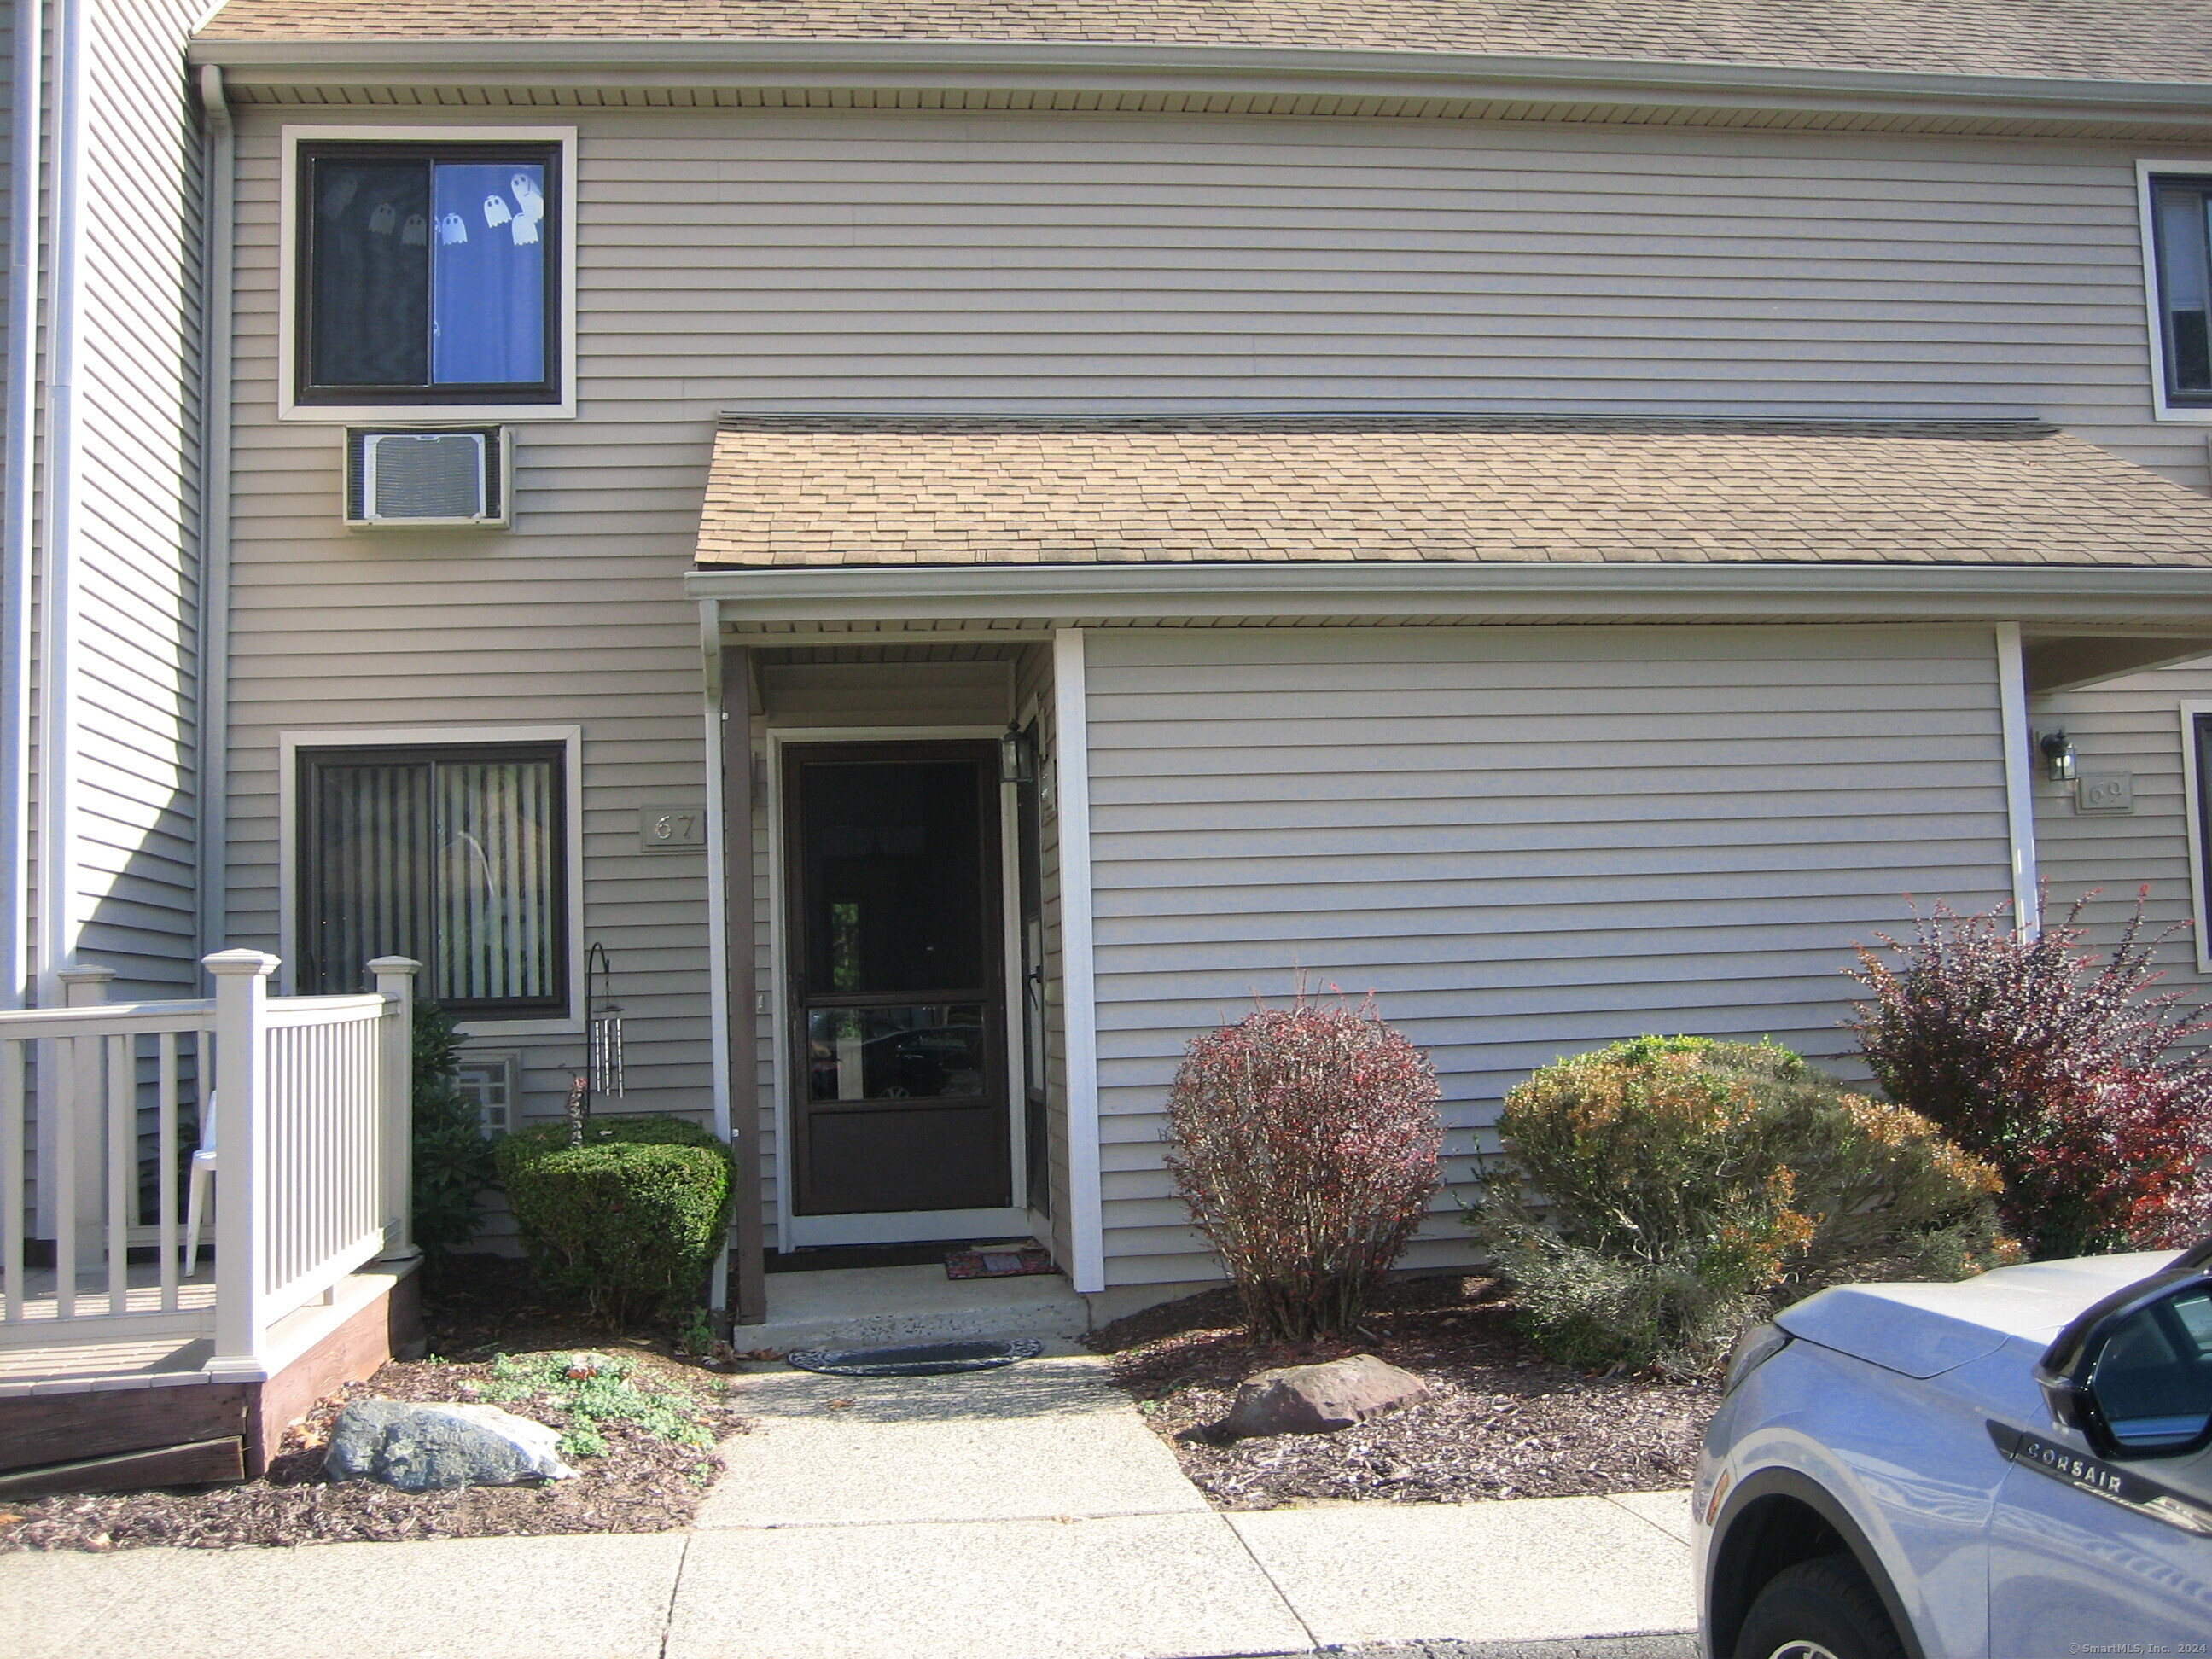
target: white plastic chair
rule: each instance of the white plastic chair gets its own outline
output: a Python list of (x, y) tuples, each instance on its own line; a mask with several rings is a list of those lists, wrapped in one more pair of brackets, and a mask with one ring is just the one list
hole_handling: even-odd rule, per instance
[(201, 1139), (191, 1159), (188, 1179), (187, 1211), (185, 1244), (185, 1257), (183, 1276), (188, 1279), (196, 1270), (206, 1193), (217, 1168), (216, 1093), (210, 1090), (203, 1105), (201, 1115)]

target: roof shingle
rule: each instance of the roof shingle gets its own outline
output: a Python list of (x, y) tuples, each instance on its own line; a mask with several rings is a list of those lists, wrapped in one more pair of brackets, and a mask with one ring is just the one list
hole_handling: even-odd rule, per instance
[(878, 417), (726, 416), (715, 442), (696, 553), (702, 567), (758, 567), (1334, 562), (1819, 563), (2212, 568), (2212, 500), (2040, 423), (1502, 417)]
[(205, 40), (702, 40), (1036, 42), (1376, 50), (2157, 82), (2212, 81), (2212, 0), (1827, 0), (1797, 5), (1767, 0), (230, 0), (200, 32)]

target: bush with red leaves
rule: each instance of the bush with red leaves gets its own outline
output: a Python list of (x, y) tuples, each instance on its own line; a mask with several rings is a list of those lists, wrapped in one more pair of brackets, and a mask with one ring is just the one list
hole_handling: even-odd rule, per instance
[(1425, 1055), (1364, 1006), (1319, 1006), (1301, 996), (1291, 1009), (1262, 1009), (1191, 1041), (1169, 1095), (1166, 1163), (1197, 1226), (1218, 1251), (1239, 1292), (1250, 1335), (1260, 1340), (1297, 1340), (1348, 1330), (1381, 1277), (1405, 1248), (1437, 1188), (1442, 1132), (1439, 1085)]
[(2212, 1224), (2212, 1064), (2192, 1042), (2212, 1024), (2178, 994), (2143, 994), (2161, 976), (2151, 965), (2155, 947), (2174, 931), (2143, 938), (2146, 890), (2111, 955), (2081, 949), (2081, 911), (2094, 892), (2034, 938), (2018, 933), (2002, 910), (1964, 917), (1941, 902), (1917, 923), (1909, 944), (1877, 935), (1901, 959), (1893, 965), (1863, 947), (1856, 976), (1872, 994), (1853, 1022), (1865, 1061), (1890, 1097), (1932, 1119), (1971, 1152), (1997, 1167), (2006, 1186), (1998, 1205), (2002, 1223), (2039, 1258), (2186, 1245)]

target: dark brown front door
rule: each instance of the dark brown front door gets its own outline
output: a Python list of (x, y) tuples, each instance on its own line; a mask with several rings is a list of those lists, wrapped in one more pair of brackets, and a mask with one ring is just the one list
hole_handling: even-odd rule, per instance
[(1011, 1203), (1006, 1079), (997, 745), (983, 743), (795, 744), (785, 750), (787, 883), (793, 1029), (795, 1198), (802, 1215), (1004, 1207)]

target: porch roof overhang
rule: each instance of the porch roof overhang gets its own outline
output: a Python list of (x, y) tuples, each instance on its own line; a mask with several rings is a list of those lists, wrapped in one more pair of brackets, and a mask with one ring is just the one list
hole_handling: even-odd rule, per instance
[(690, 590), (728, 629), (984, 628), (1001, 635), (1061, 625), (1271, 623), (2017, 622), (2027, 630), (2037, 684), (2050, 690), (2212, 651), (2212, 501), (2042, 423), (1441, 416), (915, 417), (729, 416), (718, 435)]

